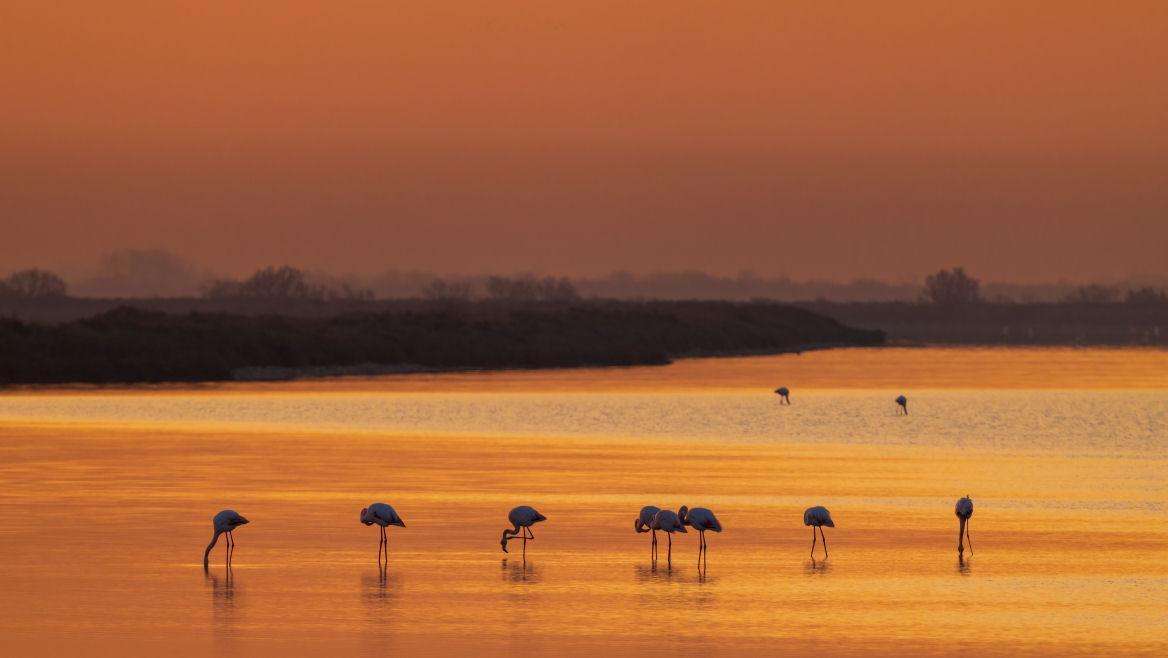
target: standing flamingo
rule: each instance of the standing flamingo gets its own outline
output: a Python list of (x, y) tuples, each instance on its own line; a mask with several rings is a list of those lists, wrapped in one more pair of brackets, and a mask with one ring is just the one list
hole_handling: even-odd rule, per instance
[(775, 390), (775, 393), (780, 396), (780, 404), (790, 405), (789, 394), (789, 388), (785, 387), (780, 387)]
[(685, 505), (679, 509), (678, 516), (683, 523), (699, 531), (699, 565), (701, 564), (704, 556), (708, 559), (708, 546), (703, 534), (708, 530), (720, 533), (723, 528), (711, 510), (704, 508), (694, 508), (690, 510)]
[(651, 558), (654, 562), (657, 557), (657, 539), (656, 530), (651, 528), (652, 521), (654, 517), (661, 509), (652, 505), (643, 507), (634, 523), (634, 528), (635, 532), (640, 533), (652, 532), (651, 547)]
[(216, 544), (220, 534), (227, 533), (226, 563), (230, 565), (234, 545), (233, 530), (242, 525), (249, 523), (249, 520), (233, 510), (225, 509), (216, 514), (212, 519), (214, 532), (213, 536), (205, 551), (204, 558), (204, 569), (208, 569), (209, 555)]
[(381, 502), (377, 502), (361, 510), (360, 519), (361, 523), (367, 526), (376, 525), (380, 526), (380, 536), (378, 554), (378, 563), (381, 564), (382, 550), (384, 550), (386, 564), (388, 564), (388, 541), (386, 531), (387, 526), (392, 525), (405, 528), (404, 522), (396, 512), (392, 506)]
[(903, 395), (899, 395), (895, 401), (898, 406), (898, 412), (903, 412), (903, 415), (908, 415), (907, 406), (907, 398)]
[(687, 533), (684, 523), (677, 514), (669, 510), (660, 510), (654, 516), (649, 527), (653, 530), (659, 530), (667, 533), (668, 542), (667, 549), (667, 561), (671, 568), (671, 552), (672, 534), (675, 532)]
[(508, 520), (515, 527), (511, 529), (504, 529), (501, 540), (501, 545), (503, 552), (507, 553), (507, 542), (522, 533), (523, 543), (523, 553), (525, 557), (527, 539), (535, 539), (529, 528), (536, 523), (543, 521), (547, 518), (529, 506), (518, 506), (511, 510), (508, 516)]
[(967, 495), (956, 502), (955, 509), (955, 513), (959, 520), (959, 537), (958, 548), (959, 556), (963, 554), (964, 548), (962, 538), (968, 539), (971, 557), (973, 553), (972, 542), (969, 533), (969, 525), (970, 519), (973, 513), (973, 500)]
[(811, 556), (814, 560), (814, 550), (816, 543), (816, 528), (818, 528), (824, 544), (825, 560), (828, 556), (828, 550), (826, 538), (823, 534), (822, 526), (835, 527), (835, 525), (828, 510), (822, 506), (815, 506), (805, 510), (804, 515), (804, 525), (812, 527), (813, 543), (811, 549)]

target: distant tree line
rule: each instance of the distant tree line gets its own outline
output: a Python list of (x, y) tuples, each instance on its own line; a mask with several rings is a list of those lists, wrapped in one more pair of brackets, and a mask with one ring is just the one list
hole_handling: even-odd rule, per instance
[(984, 283), (961, 266), (940, 270), (926, 277), (924, 285), (860, 279), (846, 283), (826, 281), (795, 281), (786, 277), (760, 277), (747, 270), (731, 277), (695, 271), (636, 274), (621, 271), (597, 278), (534, 275), (530, 273), (507, 276), (492, 275), (440, 276), (425, 272), (388, 270), (376, 276), (341, 276), (284, 265), (261, 268), (245, 278), (216, 278), (181, 258), (162, 250), (118, 250), (101, 257), (96, 273), (69, 288), (59, 275), (43, 269), (22, 270), (0, 280), (0, 299), (42, 299), (66, 296), (70, 291), (82, 297), (188, 297), (193, 294), (209, 300), (250, 300), (314, 302), (420, 298), (455, 305), (477, 300), (517, 303), (563, 302), (586, 298), (639, 300), (652, 299), (718, 299), (738, 301), (762, 300), (816, 302), (916, 302), (951, 309), (977, 304), (1054, 303), (1168, 305), (1168, 279), (1149, 277), (1112, 284), (1020, 284)]

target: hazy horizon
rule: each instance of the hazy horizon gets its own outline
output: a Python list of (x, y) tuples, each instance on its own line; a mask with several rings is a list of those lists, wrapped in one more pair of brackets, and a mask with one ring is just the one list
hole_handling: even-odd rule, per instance
[(354, 3), (201, 3), (198, 8), (123, 1), (103, 3), (14, 3), (0, 10), (8, 34), (0, 69), (7, 93), (0, 115), (1, 266), (69, 269), (119, 247), (167, 249), (219, 272), (240, 274), (267, 263), (366, 274), (394, 268), (468, 273), (534, 271), (571, 275), (688, 270), (841, 281), (863, 278), (912, 281), (942, 267), (962, 265), (988, 279), (1020, 282), (1109, 280), (1168, 271), (1168, 85), (1163, 84), (1168, 6), (1150, 1), (1098, 7), (1092, 3), (991, 2), (961, 7), (918, 1), (801, 6), (759, 2), (617, 5), (442, 2), (393, 7)]

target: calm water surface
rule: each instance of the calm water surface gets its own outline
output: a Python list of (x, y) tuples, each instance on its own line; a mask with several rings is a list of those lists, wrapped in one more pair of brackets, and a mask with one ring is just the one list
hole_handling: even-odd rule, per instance
[[(17, 389), (0, 398), (0, 530), (0, 652), (11, 655), (163, 653), (241, 655), (541, 653), (893, 653), (1163, 653), (1168, 650), (1168, 352), (1137, 350), (928, 349), (836, 350), (774, 357), (686, 361), (662, 368), (493, 373), (186, 387)], [(709, 506), (727, 529), (710, 537), (709, 569), (697, 569), (695, 534), (677, 537), (672, 565), (649, 560), (648, 537), (632, 532), (632, 519), (642, 504)], [(237, 532), (236, 564), (228, 572), (218, 551), (207, 575), (200, 564), (213, 512), (231, 506), (254, 521)], [(506, 511), (524, 502), (547, 514), (524, 560), (497, 549)], [(376, 564), (377, 531), (358, 524), (359, 508), (375, 499), (393, 503), (410, 527), (390, 530), (390, 565), (383, 573)], [(829, 506), (839, 527), (827, 531), (831, 558), (812, 562), (800, 512), (813, 503)], [(973, 556), (958, 562), (953, 501), (966, 492), (974, 497)], [(793, 407), (779, 407), (770, 391), (781, 383), (792, 388)], [(891, 398), (906, 392), (911, 416), (897, 416)]]

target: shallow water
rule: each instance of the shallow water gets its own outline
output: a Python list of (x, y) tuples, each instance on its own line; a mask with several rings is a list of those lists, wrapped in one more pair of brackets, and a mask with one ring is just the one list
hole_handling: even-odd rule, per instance
[[(685, 361), (663, 368), (460, 374), (272, 384), (17, 390), (0, 396), (0, 512), (11, 521), (0, 528), (0, 647), (6, 654), (122, 654), (132, 651), (225, 655), (550, 652), (773, 653), (1162, 653), (1168, 649), (1168, 486), (1168, 352), (1138, 350), (929, 349), (844, 350), (772, 357)], [(727, 530), (711, 536), (708, 568), (697, 569), (695, 534), (676, 537), (672, 563), (651, 564), (647, 536), (632, 532), (632, 519), (643, 504), (714, 508)], [(224, 568), (221, 541), (207, 575), (200, 564), (212, 513), (231, 506), (253, 521), (239, 531), (233, 569)], [(522, 557), (500, 553), (497, 542), (509, 507), (531, 503), (548, 517)], [(358, 524), (359, 507), (375, 499), (393, 503), (409, 527), (390, 529), (390, 564), (383, 574), (376, 564), (377, 531)], [(827, 530), (830, 558), (811, 561), (802, 508), (828, 505), (838, 526)], [(958, 561), (953, 501), (968, 492), (975, 499), (974, 554)], [(792, 387), (792, 407), (779, 407), (770, 391), (780, 383)], [(906, 392), (911, 416), (897, 416), (891, 398)]]

